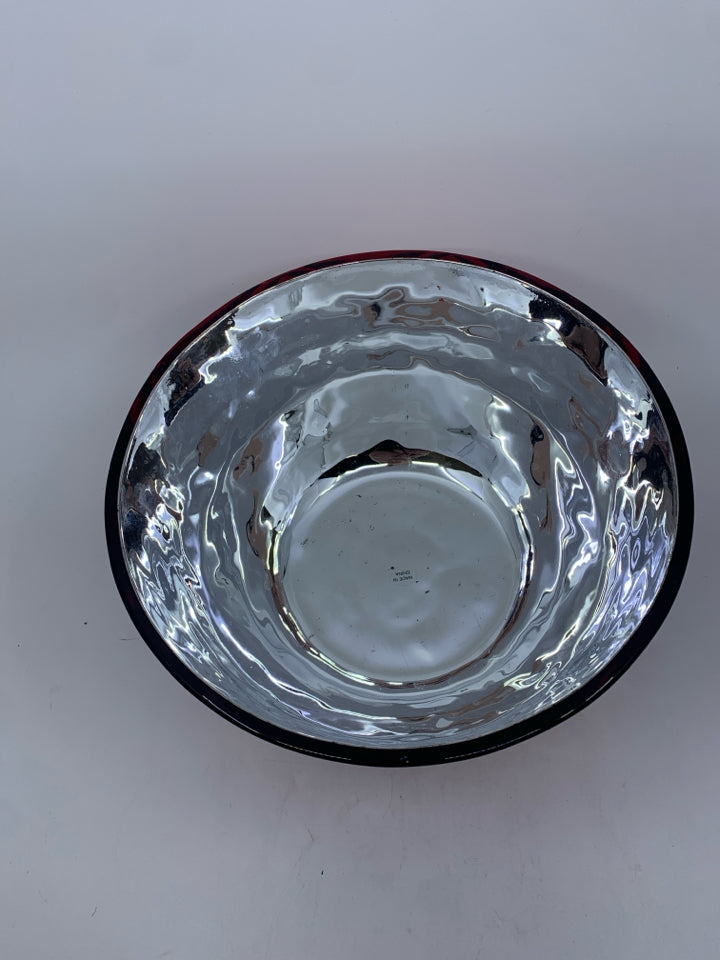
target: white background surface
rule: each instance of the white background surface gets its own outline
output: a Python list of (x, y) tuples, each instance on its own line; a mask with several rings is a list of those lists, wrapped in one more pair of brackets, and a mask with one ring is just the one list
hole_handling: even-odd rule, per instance
[[(0, 819), (0, 945), (7, 960), (227, 960), (237, 958), (568, 958), (704, 958), (718, 955), (720, 647), (716, 620), (719, 530), (717, 504), (720, 13), (712, 0), (437, 2), (102, 3), (78, 0), (61, 3), (6, 3), (0, 53), (4, 76), (2, 258), (2, 622)], [(688, 575), (665, 626), (629, 673), (585, 712), (539, 737), (489, 757), (443, 767), (395, 771), (348, 767), (289, 753), (235, 729), (186, 693), (140, 642), (112, 582), (103, 539), (103, 491), (111, 449), (133, 396), (156, 361), (186, 330), (237, 292), (286, 268), (340, 253), (405, 246), (455, 250), (511, 263), (565, 288), (607, 316), (640, 348), (664, 383), (686, 430), (695, 476), (698, 520)]]

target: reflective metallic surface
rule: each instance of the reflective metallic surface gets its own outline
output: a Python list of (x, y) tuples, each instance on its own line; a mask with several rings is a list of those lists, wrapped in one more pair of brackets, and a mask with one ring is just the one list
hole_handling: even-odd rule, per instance
[(633, 639), (664, 588), (678, 538), (681, 501), (691, 496), (683, 443), (668, 428), (669, 405), (648, 386), (649, 372), (617, 334), (544, 286), (487, 265), (438, 257), (366, 257), (313, 270), (269, 286), (214, 319), (157, 374), (125, 432), (111, 484), (110, 542), (120, 546), (119, 579), (133, 587), (127, 605), (163, 659), (189, 686), (232, 719), (290, 746), (348, 759), (345, 747), (406, 759), (416, 750), (440, 748), (439, 760), (503, 745), (561, 718), (546, 712), (584, 690), (615, 678), (612, 665)]

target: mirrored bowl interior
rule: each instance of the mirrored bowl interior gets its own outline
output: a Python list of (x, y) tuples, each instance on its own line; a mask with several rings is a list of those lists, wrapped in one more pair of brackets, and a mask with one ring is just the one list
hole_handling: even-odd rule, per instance
[(165, 360), (142, 393), (121, 438), (111, 481), (110, 539), (120, 548), (115, 572), (142, 633), (180, 679), (233, 720), (280, 743), (344, 759), (450, 759), (514, 741), (574, 710), (604, 686), (650, 637), (639, 630), (664, 588), (668, 607), (677, 586), (666, 582), (679, 537), (680, 505), (690, 494), (684, 446), (667, 424), (672, 410), (642, 360), (610, 326), (563, 294), (492, 264), (407, 255), (340, 261), (271, 284), (223, 310)]

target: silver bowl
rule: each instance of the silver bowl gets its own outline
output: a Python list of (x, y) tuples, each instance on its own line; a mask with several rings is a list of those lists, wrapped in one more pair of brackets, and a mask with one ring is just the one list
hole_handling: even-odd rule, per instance
[(675, 412), (645, 360), (609, 323), (572, 297), (518, 270), (464, 256), (407, 251), (356, 255), (303, 267), (247, 291), (201, 323), (168, 353), (140, 391), (117, 442), (107, 486), (106, 521), (111, 564), (121, 593), (140, 634), (175, 677), (216, 711), (263, 738), (317, 756), (373, 764), (415, 764), (460, 759), (503, 747), (551, 726), (586, 705), (624, 671), (657, 631), (677, 592), (689, 552), (693, 504), (688, 455)]

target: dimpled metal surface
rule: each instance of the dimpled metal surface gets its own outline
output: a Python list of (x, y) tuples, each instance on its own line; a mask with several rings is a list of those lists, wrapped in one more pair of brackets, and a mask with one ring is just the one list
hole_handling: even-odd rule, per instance
[(146, 636), (185, 683), (233, 720), (287, 745), (344, 759), (448, 759), (509, 743), (545, 725), (544, 715), (567, 700), (602, 677), (637, 632), (662, 590), (678, 539), (680, 504), (692, 492), (679, 481), (678, 459), (686, 456), (667, 426), (668, 405), (661, 406), (632, 347), (561, 294), (492, 265), (437, 256), (364, 256), (301, 272), (235, 302), (169, 357), (143, 393), (120, 442), (109, 490), (109, 537), (120, 549), (115, 575), (131, 586), (126, 601)]

